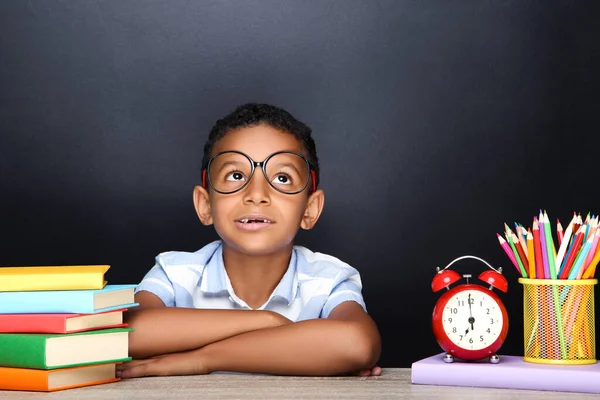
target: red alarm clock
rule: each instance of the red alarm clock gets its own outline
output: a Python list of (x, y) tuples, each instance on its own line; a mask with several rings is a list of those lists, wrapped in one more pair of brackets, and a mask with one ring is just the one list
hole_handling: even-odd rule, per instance
[[(434, 293), (444, 289), (448, 289), (437, 301), (433, 311), (432, 320), (433, 333), (438, 343), (445, 352), (444, 362), (453, 362), (455, 358), (466, 361), (480, 360), (487, 357), (491, 363), (497, 363), (501, 360), (496, 353), (503, 343), (507, 335), (509, 322), (506, 308), (497, 294), (493, 292), (494, 288), (507, 293), (508, 285), (507, 280), (502, 274), (502, 268), (496, 269), (480, 258), (466, 255), (458, 258), (449, 263), (443, 270), (436, 268), (437, 272), (432, 281), (432, 289)], [(451, 285), (459, 281), (462, 277), (458, 273), (447, 268), (456, 262), (468, 258), (475, 259), (482, 262), (491, 269), (481, 273), (478, 278), (490, 287), (469, 283), (470, 274), (461, 275), (467, 282), (450, 288)]]

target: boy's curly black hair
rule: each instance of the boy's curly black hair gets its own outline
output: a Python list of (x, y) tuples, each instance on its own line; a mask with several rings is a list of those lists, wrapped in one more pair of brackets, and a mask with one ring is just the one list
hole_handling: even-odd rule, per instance
[(251, 103), (247, 103), (236, 107), (231, 113), (222, 118), (217, 121), (211, 130), (207, 141), (204, 146), (204, 152), (202, 168), (205, 169), (210, 159), (212, 150), (216, 142), (231, 131), (244, 127), (256, 126), (260, 124), (264, 124), (281, 131), (289, 133), (302, 142), (307, 158), (315, 171), (316, 179), (316, 187), (319, 183), (319, 166), (315, 143), (311, 135), (312, 131), (310, 127), (293, 117), (290, 113), (283, 109), (269, 104)]

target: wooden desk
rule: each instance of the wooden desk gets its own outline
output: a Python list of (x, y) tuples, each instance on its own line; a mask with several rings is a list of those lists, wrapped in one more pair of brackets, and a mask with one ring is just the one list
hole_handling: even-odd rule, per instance
[(473, 399), (553, 399), (598, 397), (590, 394), (534, 391), (412, 385), (410, 377), (410, 369), (384, 369), (382, 376), (369, 378), (347, 377), (320, 378), (260, 376), (236, 374), (217, 374), (202, 376), (172, 377), (159, 377), (125, 380), (115, 383), (49, 393), (17, 392), (0, 391), (0, 399), (70, 399), (75, 400), (98, 399), (227, 399), (356, 399), (454, 399), (458, 400)]

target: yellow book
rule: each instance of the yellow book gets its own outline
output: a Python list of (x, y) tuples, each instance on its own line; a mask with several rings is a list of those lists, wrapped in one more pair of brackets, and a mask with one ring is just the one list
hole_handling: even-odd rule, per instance
[(0, 292), (33, 291), (75, 290), (102, 289), (107, 283), (103, 276), (110, 267), (109, 265), (83, 265), (81, 266), (31, 266), (9, 267), (0, 267)]

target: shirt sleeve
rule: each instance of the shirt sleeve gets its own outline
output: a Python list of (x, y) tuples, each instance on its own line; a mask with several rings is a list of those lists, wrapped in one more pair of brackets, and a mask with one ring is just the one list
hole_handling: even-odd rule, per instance
[(359, 273), (353, 268), (348, 268), (340, 273), (338, 276), (338, 282), (334, 287), (324, 305), (321, 314), (321, 318), (327, 318), (333, 309), (343, 302), (349, 301), (353, 301), (359, 304), (366, 311), (366, 306), (362, 294), (362, 285)]
[(161, 265), (157, 263), (144, 277), (136, 289), (135, 293), (142, 291), (148, 291), (160, 298), (167, 307), (175, 307), (175, 298), (173, 285)]

